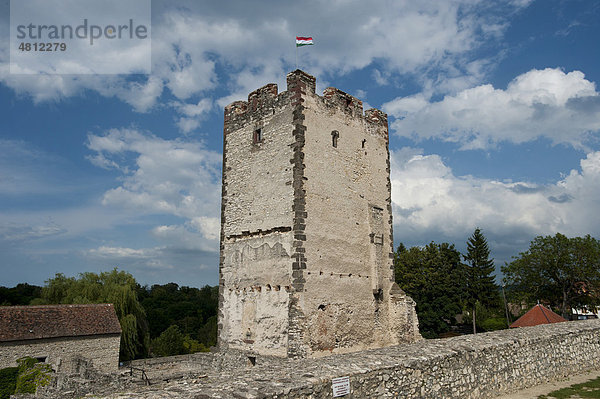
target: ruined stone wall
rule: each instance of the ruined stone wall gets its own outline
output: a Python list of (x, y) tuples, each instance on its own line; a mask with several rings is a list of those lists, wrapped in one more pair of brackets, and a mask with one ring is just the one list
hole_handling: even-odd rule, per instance
[(89, 359), (97, 370), (104, 372), (112, 372), (118, 369), (119, 361), (120, 335), (108, 335), (98, 336), (56, 338), (26, 341), (6, 342), (0, 343), (0, 368), (17, 366), (16, 359), (26, 356), (37, 358), (46, 358), (46, 363), (50, 363), (55, 371), (68, 373), (73, 372), (78, 358)]
[[(587, 320), (509, 330), (444, 339), (428, 340), (397, 346), (329, 356), (316, 359), (264, 359), (257, 357), (255, 366), (250, 366), (241, 360), (224, 368), (212, 369), (200, 368), (189, 378), (128, 392), (119, 392), (118, 399), (141, 398), (151, 399), (216, 398), (258, 398), (269, 399), (332, 398), (332, 378), (349, 376), (351, 392), (345, 399), (392, 398), (423, 399), (479, 399), (494, 398), (504, 394), (591, 370), (600, 370), (600, 320)], [(118, 398), (108, 395), (104, 398)]]

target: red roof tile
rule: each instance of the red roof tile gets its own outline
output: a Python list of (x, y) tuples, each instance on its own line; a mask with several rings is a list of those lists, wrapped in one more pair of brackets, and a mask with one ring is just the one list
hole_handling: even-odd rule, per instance
[(521, 327), (535, 326), (535, 325), (556, 323), (568, 321), (566, 319), (550, 310), (539, 304), (538, 304), (509, 326), (510, 328)]
[(12, 306), (0, 307), (0, 342), (49, 338), (94, 335), (117, 334), (121, 333), (121, 328), (112, 304), (88, 304), (84, 305), (55, 305), (33, 306)]

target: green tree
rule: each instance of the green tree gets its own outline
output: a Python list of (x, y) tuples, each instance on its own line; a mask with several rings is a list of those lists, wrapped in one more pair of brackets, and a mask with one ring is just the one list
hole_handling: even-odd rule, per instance
[(0, 399), (10, 399), (10, 396), (15, 393), (16, 385), (19, 372), (19, 367), (10, 367), (6, 368), (0, 369)]
[(533, 239), (528, 250), (519, 254), (511, 263), (502, 267), (506, 283), (510, 286), (513, 299), (519, 301), (524, 300), (531, 304), (539, 300), (548, 301), (554, 308), (559, 309), (564, 318), (569, 318), (572, 307), (596, 307), (600, 302), (600, 242), (589, 235), (582, 237), (569, 238), (557, 232), (556, 236), (539, 236)]
[(213, 346), (216, 342), (216, 319), (218, 303), (218, 287), (205, 286), (200, 289), (182, 286), (173, 283), (162, 285), (153, 285), (149, 287), (138, 287), (138, 294), (140, 301), (146, 312), (150, 331), (150, 337), (153, 339), (158, 338), (170, 325), (177, 325), (182, 334), (198, 341), (205, 347)]
[(186, 349), (184, 345), (185, 337), (181, 332), (177, 325), (172, 325), (161, 333), (159, 337), (152, 340), (151, 345), (151, 351), (153, 355), (162, 357), (163, 356), (169, 356), (185, 354), (186, 353)]
[(495, 282), (494, 271), (494, 260), (489, 258), (490, 251), (487, 241), (479, 228), (476, 228), (474, 232), (467, 242), (467, 254), (463, 256), (466, 263), (466, 285), (467, 289), (466, 296), (466, 303), (472, 313), (472, 319), (473, 333), (477, 334), (477, 302), (484, 306), (497, 306), (499, 301), (498, 292), (498, 287)]
[(29, 305), (35, 299), (40, 297), (41, 293), (41, 287), (25, 283), (21, 283), (12, 288), (0, 287), (0, 306)]
[(415, 300), (421, 334), (426, 338), (435, 338), (441, 333), (449, 331), (451, 326), (456, 323), (456, 316), (462, 311), (464, 299), (465, 285), (464, 268), (461, 262), (461, 255), (454, 246), (446, 243), (436, 244), (432, 242), (424, 247), (414, 247), (407, 249), (401, 243), (394, 255), (395, 279), (400, 287)]
[(54, 304), (112, 303), (114, 307), (122, 328), (120, 360), (129, 360), (147, 356), (149, 342), (148, 325), (144, 309), (138, 300), (136, 290), (138, 285), (132, 275), (124, 271), (119, 271), (115, 268), (111, 271), (98, 274), (89, 272), (81, 273), (77, 279), (73, 277), (67, 277), (60, 273), (56, 274), (54, 278), (47, 280), (45, 285), (42, 289), (42, 298), (45, 303)]

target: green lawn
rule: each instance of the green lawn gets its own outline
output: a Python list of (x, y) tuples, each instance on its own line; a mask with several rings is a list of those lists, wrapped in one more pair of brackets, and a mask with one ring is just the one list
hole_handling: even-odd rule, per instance
[(557, 390), (552, 392), (547, 395), (538, 396), (538, 399), (552, 399), (587, 398), (600, 398), (600, 377), (583, 383), (573, 385), (569, 387)]

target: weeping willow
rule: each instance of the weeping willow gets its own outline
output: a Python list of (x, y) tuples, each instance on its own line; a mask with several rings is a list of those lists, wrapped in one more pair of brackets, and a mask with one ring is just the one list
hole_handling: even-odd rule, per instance
[(147, 356), (149, 344), (149, 330), (144, 309), (139, 302), (135, 291), (137, 284), (132, 275), (124, 271), (119, 271), (115, 268), (111, 271), (98, 274), (89, 272), (81, 273), (78, 278), (67, 277), (60, 273), (56, 274), (54, 278), (48, 279), (42, 290), (42, 299), (49, 304), (78, 304), (101, 303), (112, 303), (114, 307), (122, 329), (120, 360), (124, 361)]

